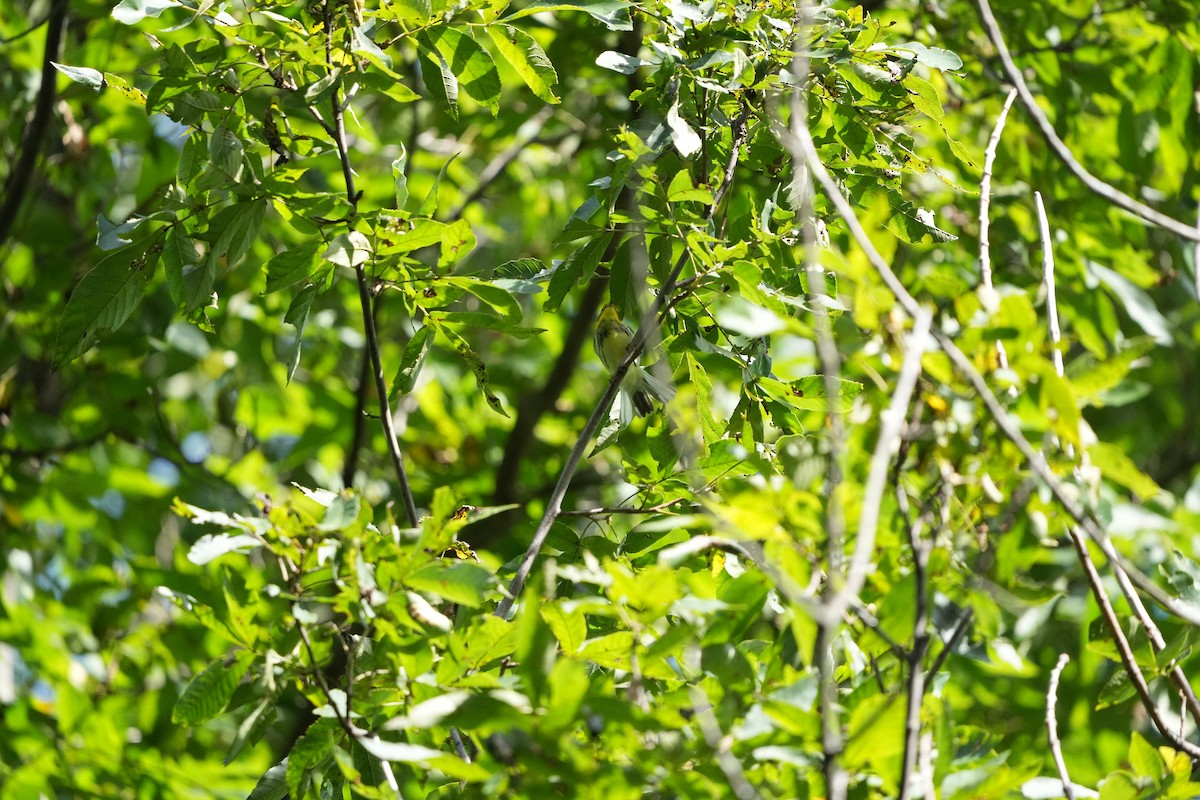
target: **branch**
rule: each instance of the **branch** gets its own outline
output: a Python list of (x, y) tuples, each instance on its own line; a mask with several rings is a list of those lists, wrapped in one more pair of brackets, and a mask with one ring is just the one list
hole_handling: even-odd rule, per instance
[[(1043, 251), (1043, 268), (1050, 337), (1056, 375), (1064, 377), (1064, 369), (1061, 350), (1061, 333), (1055, 296), (1055, 275), (1053, 251), (1048, 220), (1040, 193), (1035, 191), (1035, 200)], [(1155, 651), (1160, 653), (1166, 649), (1167, 644), (1157, 625), (1149, 614), (1119, 561), (1109, 538), (1106, 534), (1097, 543), (1110, 561), (1119, 586), (1135, 616), (1144, 627)], [(1175, 664), (1169, 674), (1171, 681), (1177, 688), (1194, 719), (1200, 724), (1200, 704), (1188, 679), (1179, 665)], [(1073, 449), (1068, 444), (1067, 453), (1070, 458)]]
[(889, 406), (881, 416), (880, 431), (872, 457), (863, 497), (854, 552), (851, 557), (844, 585), (823, 604), (826, 622), (833, 623), (842, 617), (851, 599), (859, 595), (870, 571), (883, 497), (886, 487), (892, 453), (898, 447), (906, 420), (906, 413), (921, 370), (921, 358), (927, 347), (932, 318), (931, 311), (922, 307), (917, 310), (912, 330), (907, 339), (907, 349)]
[(1169, 727), (1162, 718), (1143, 675), (1110, 601), (1104, 591), (1102, 581), (1088, 551), (1084, 538), (1077, 528), (1071, 527), (1068, 531), (1079, 557), (1093, 594), (1100, 608), (1101, 613), (1110, 629), (1123, 666), (1143, 705), (1159, 733), (1176, 747), (1194, 758), (1200, 758), (1200, 748), (1172, 733)]
[(734, 796), (739, 800), (758, 800), (761, 796), (745, 775), (741, 763), (730, 751), (728, 743), (713, 712), (711, 703), (700, 689), (694, 685), (690, 688), (694, 715), (705, 741), (713, 752), (718, 766), (726, 777)]
[(1148, 222), (1163, 228), (1188, 241), (1200, 242), (1200, 229), (1194, 228), (1162, 213), (1142, 203), (1092, 175), (1075, 158), (1066, 144), (1059, 137), (1025, 82), (1021, 72), (1014, 62), (1005, 43), (1001, 32), (987, 0), (975, 0), (979, 15), (988, 36), (996, 50), (1008, 79), (1012, 83), (1036, 126), (1061, 162), (1091, 191), (1112, 204)]
[(957, 623), (949, 639), (943, 643), (943, 647), (936, 657), (929, 671), (930, 676), (937, 674), (947, 659), (954, 651), (965, 634), (973, 617), (973, 609), (968, 606), (962, 616)]
[[(993, 167), (999, 143), (1008, 113), (1016, 97), (1016, 89), (1010, 91), (996, 122), (985, 151), (985, 157), (980, 187), (979, 235), (980, 255), (980, 274), (981, 288), (979, 294), (984, 307), (990, 315), (1000, 303), (993, 284), (990, 243), (990, 222), (989, 213), (991, 198), (991, 184)], [(1007, 369), (1008, 365), (1007, 353), (1001, 340), (997, 339), (996, 344), (999, 364), (1001, 368)]]
[(3, 199), (0, 203), (0, 246), (6, 241), (17, 216), (40, 152), (53, 108), (56, 93), (57, 71), (51, 62), (57, 60), (67, 19), (68, 0), (55, 0), (49, 11), (46, 22), (47, 28), (40, 85), (34, 106), (33, 116), (26, 126), (20, 153), (3, 187)]
[[(343, 731), (354, 740), (359, 741), (369, 740), (380, 741), (379, 737), (354, 725), (351, 719), (348, 694), (345, 704), (337, 702), (318, 665), (308, 632), (304, 624), (298, 624), (298, 630), (313, 668), (317, 683)], [(398, 800), (404, 800), (389, 761), (379, 757), (379, 762), (389, 789), (394, 791)]]
[[(904, 519), (913, 562), (915, 612), (913, 624), (913, 649), (906, 655), (909, 668), (907, 691), (908, 703), (906, 711), (904, 751), (899, 799), (906, 800), (912, 796), (911, 787), (916, 766), (921, 725), (920, 715), (926, 684), (926, 675), (923, 668), (923, 660), (928, 651), (930, 640), (928, 629), (928, 561), (935, 539), (932, 535), (926, 540), (922, 540), (923, 521), (918, 519), (916, 523), (909, 521), (908, 500), (906, 492), (897, 486), (896, 498)], [(943, 482), (943, 489), (948, 491), (950, 487), (948, 482)]]
[[(839, 392), (840, 355), (833, 337), (826, 299), (825, 274), (816, 258), (817, 241), (813, 207), (813, 184), (802, 159), (796, 159), (793, 152), (795, 174), (793, 190), (800, 197), (799, 212), (803, 231), (805, 272), (808, 282), (808, 292), (816, 298), (813, 311), (816, 344), (828, 405), (826, 411), (829, 456), (825, 487), (828, 502), (824, 522), (826, 530), (828, 560), (831, 580), (843, 569), (845, 522), (838, 491), (843, 478), (842, 460), (845, 456), (845, 427), (842, 415), (833, 403)], [(798, 87), (790, 96), (790, 124), (794, 128), (808, 125), (808, 102), (804, 88), (808, 82), (810, 63), (796, 36), (792, 69)], [(807, 22), (808, 8), (802, 5), (797, 11), (799, 18), (797, 27), (800, 31)]]
[[(355, 265), (356, 276), (365, 333), (375, 381), (381, 420), (384, 428), (386, 443), (396, 474), (409, 525), (416, 525), (418, 515), (396, 434), (383, 368), (373, 312), (369, 282), (362, 262)], [(349, 218), (354, 218), (361, 193), (356, 189), (353, 170), (351, 169), (345, 133), (344, 116), (345, 107), (341, 100), (340, 91), (336, 88), (331, 96), (332, 132), (341, 164), (350, 209)], [(319, 118), (315, 108), (311, 108), (314, 114)], [(330, 24), (327, 18), (326, 24), (327, 30)]]
[(1062, 785), (1066, 800), (1075, 800), (1074, 787), (1070, 780), (1061, 750), (1061, 744), (1058, 737), (1056, 717), (1057, 691), (1060, 677), (1063, 670), (1070, 659), (1066, 653), (1062, 653), (1051, 674), (1047, 694), (1046, 724), (1049, 744)]
[[(343, 467), (342, 478), (344, 488), (352, 488), (357, 467), (359, 454), (364, 440), (367, 419), (366, 410), (371, 373), (371, 357), (369, 351), (365, 350), (360, 355), (359, 371), (355, 394), (354, 426), (351, 443), (347, 451)], [(377, 321), (378, 317), (379, 298), (377, 294), (372, 301), (372, 318)]]

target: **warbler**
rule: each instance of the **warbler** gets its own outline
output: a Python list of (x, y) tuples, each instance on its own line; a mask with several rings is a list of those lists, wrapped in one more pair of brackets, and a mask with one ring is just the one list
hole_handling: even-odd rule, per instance
[[(656, 378), (634, 362), (623, 379), (619, 397), (620, 404), (619, 413), (621, 423), (624, 427), (630, 423), (635, 413), (642, 418), (653, 410), (653, 398), (657, 397), (664, 404), (672, 399), (675, 393), (674, 387)], [(611, 375), (624, 358), (634, 334), (622, 320), (619, 307), (615, 304), (609, 304), (603, 308), (598, 318), (594, 341), (595, 352)]]

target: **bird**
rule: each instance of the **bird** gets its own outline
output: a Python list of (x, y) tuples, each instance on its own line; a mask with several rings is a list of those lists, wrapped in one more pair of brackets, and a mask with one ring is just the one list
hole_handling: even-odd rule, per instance
[[(654, 410), (654, 398), (665, 404), (675, 396), (674, 387), (656, 378), (635, 362), (628, 369), (621, 386), (619, 415), (622, 428), (632, 421), (635, 412), (640, 418), (648, 415)], [(622, 320), (620, 306), (610, 303), (601, 310), (597, 322), (594, 344), (597, 355), (611, 375), (624, 358), (633, 337), (633, 332)]]

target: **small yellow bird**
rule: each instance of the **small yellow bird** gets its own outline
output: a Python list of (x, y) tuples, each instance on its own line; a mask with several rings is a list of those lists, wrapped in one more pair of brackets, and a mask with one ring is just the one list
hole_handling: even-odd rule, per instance
[[(622, 382), (619, 399), (620, 404), (619, 413), (622, 426), (627, 426), (635, 414), (645, 417), (653, 410), (652, 396), (664, 404), (674, 398), (675, 388), (656, 378), (634, 362), (629, 369)], [(622, 320), (619, 307), (615, 304), (608, 304), (602, 310), (598, 318), (594, 341), (595, 351), (610, 374), (623, 361), (634, 333)]]

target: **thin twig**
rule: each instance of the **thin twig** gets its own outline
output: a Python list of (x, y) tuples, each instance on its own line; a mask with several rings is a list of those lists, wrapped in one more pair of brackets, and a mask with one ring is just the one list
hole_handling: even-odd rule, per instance
[[(1200, 300), (1200, 237), (1194, 242), (1193, 253), (1193, 278), (1194, 282), (1193, 286), (1197, 299)], [(1197, 230), (1200, 231), (1200, 210), (1198, 210), (1196, 226)]]
[[(318, 686), (344, 732), (353, 739), (359, 741), (381, 741), (379, 737), (354, 725), (351, 716), (348, 696), (345, 704), (337, 702), (317, 662), (312, 644), (305, 625), (299, 624), (298, 631), (309, 657)], [(395, 793), (398, 800), (404, 800), (389, 761), (385, 759), (378, 759), (388, 786)]]
[(1034, 197), (1038, 217), (1043, 256), (1043, 274), (1046, 291), (1046, 300), (1052, 357), (1057, 376), (1064, 377), (1064, 366), (1061, 348), (1061, 332), (1056, 301), (1053, 245), (1048, 220), (1040, 191), (1034, 191)]
[(928, 626), (928, 562), (935, 538), (922, 539), (923, 525), (907, 521), (907, 493), (899, 487), (896, 496), (906, 521), (906, 529), (913, 560), (915, 613), (913, 624), (913, 647), (907, 655), (908, 672), (904, 751), (899, 799), (906, 800), (912, 796), (913, 775), (916, 767), (921, 726), (921, 712), (925, 690), (926, 680), (923, 663), (930, 641)]
[(1194, 758), (1200, 758), (1200, 748), (1175, 735), (1163, 720), (1122, 628), (1113, 607), (1104, 590), (1102, 581), (1088, 551), (1085, 539), (1077, 528), (1069, 527), (1068, 532), (1077, 552), (1092, 591), (1106, 623), (1109, 627), (1122, 664), (1142, 704), (1157, 729), (1163, 737)]
[[(994, 163), (999, 143), (1008, 113), (1017, 95), (1015, 88), (1009, 92), (996, 122), (986, 148), (983, 170), (980, 186), (980, 202), (979, 225), (981, 300), (986, 311), (990, 314), (994, 312), (999, 300), (993, 284), (990, 239), (990, 221), (991, 185)], [(999, 365), (1006, 370), (1008, 366), (1007, 354), (1003, 342), (997, 339), (996, 345)]]
[(492, 159), (479, 174), (475, 185), (456, 207), (449, 212), (445, 221), (450, 222), (458, 219), (470, 205), (476, 201), (486, 190), (541, 132), (545, 125), (553, 115), (554, 107), (547, 104), (518, 128), (511, 144)]
[[(365, 348), (360, 355), (359, 372), (355, 392), (355, 403), (352, 439), (346, 454), (342, 472), (343, 486), (348, 489), (352, 488), (366, 429), (367, 419), (366, 409), (368, 400), (368, 388), (371, 384), (371, 355)], [(372, 306), (372, 318), (378, 321), (379, 295), (374, 295)]]
[(646, 507), (599, 507), (560, 512), (559, 517), (607, 517), (617, 515), (642, 515), (657, 514), (688, 500), (685, 498), (678, 498)]
[[(381, 420), (384, 428), (386, 443), (396, 474), (400, 492), (409, 525), (416, 525), (418, 515), (399, 445), (387, 390), (373, 311), (369, 281), (363, 264), (360, 260), (355, 266), (357, 285), (368, 350), (370, 354)], [(340, 91), (335, 89), (331, 97), (332, 131), (341, 164), (348, 202), (351, 208), (349, 217), (353, 218), (356, 213), (360, 193), (356, 188), (346, 141), (344, 118), (345, 107), (340, 98)], [(328, 29), (330, 24), (328, 18), (326, 24)]]
[(943, 647), (936, 657), (929, 670), (929, 676), (936, 675), (941, 669), (948, 657), (956, 650), (959, 643), (964, 636), (973, 618), (973, 611), (972, 607), (967, 607), (952, 632), (950, 638), (943, 643)]
[(1061, 673), (1070, 659), (1066, 653), (1062, 653), (1059, 657), (1058, 661), (1051, 674), (1047, 694), (1047, 706), (1045, 719), (1049, 744), (1062, 785), (1066, 800), (1075, 800), (1074, 787), (1070, 780), (1061, 750), (1061, 744), (1058, 736), (1056, 716), (1057, 692)]
[(1013, 60), (987, 0), (975, 0), (982, 23), (997, 52), (1009, 82), (1015, 87), (1025, 108), (1051, 149), (1063, 164), (1091, 191), (1112, 204), (1148, 222), (1163, 228), (1189, 241), (1200, 242), (1200, 230), (1172, 218), (1142, 203), (1092, 175), (1076, 159), (1069, 148), (1058, 135), (1028, 87), (1019, 69)]
[(839, 718), (838, 689), (834, 672), (836, 666), (833, 651), (834, 639), (841, 620), (831, 622), (826, 618), (818, 620), (813, 659), (817, 667), (819, 684), (818, 699), (818, 710), (821, 722), (822, 762), (825, 784), (825, 796), (830, 800), (845, 800), (848, 793), (849, 776), (839, 760), (844, 747)]

